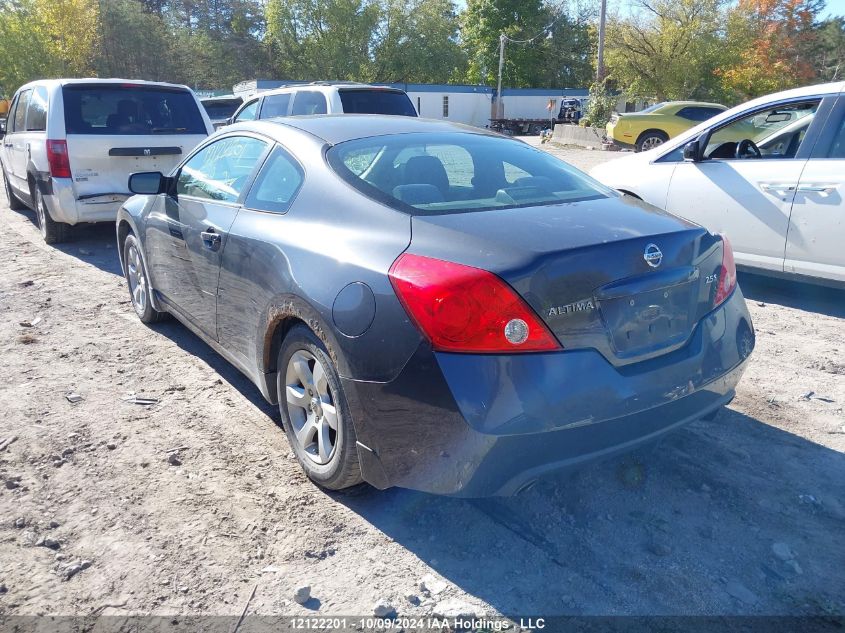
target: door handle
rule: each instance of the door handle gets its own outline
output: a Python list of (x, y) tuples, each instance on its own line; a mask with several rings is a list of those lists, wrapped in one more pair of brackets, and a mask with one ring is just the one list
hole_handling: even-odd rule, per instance
[(798, 192), (810, 192), (827, 193), (833, 191), (837, 188), (837, 184), (808, 184), (806, 185), (800, 185), (796, 188)]
[(204, 244), (209, 250), (216, 251), (220, 248), (222, 238), (220, 234), (216, 233), (212, 226), (205, 231), (201, 233), (201, 236)]
[(764, 182), (759, 184), (760, 189), (766, 192), (790, 192), (796, 190), (796, 185), (788, 183), (778, 183)]

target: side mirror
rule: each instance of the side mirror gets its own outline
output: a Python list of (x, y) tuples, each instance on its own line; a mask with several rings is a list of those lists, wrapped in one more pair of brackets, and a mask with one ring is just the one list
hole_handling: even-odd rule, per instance
[(6, 122), (4, 122), (6, 121), (0, 122), (0, 139), (4, 138), (5, 137), (6, 129)]
[(165, 193), (167, 189), (167, 179), (159, 172), (142, 172), (129, 175), (128, 187), (131, 192), (135, 194), (146, 195), (155, 195)]
[(698, 140), (693, 140), (685, 145), (683, 151), (683, 157), (685, 161), (694, 162), (700, 162), (700, 148)]
[(224, 124), (225, 125), (230, 125), (234, 123), (234, 116), (231, 116), (227, 118)]

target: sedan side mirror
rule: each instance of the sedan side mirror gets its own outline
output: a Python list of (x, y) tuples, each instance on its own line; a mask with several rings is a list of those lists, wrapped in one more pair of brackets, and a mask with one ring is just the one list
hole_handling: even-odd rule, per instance
[(694, 162), (699, 162), (701, 158), (700, 155), (700, 148), (698, 140), (693, 140), (685, 145), (683, 151), (683, 157), (685, 161)]
[(146, 195), (155, 195), (167, 192), (167, 179), (159, 172), (142, 172), (129, 175), (128, 187), (131, 192), (135, 194)]

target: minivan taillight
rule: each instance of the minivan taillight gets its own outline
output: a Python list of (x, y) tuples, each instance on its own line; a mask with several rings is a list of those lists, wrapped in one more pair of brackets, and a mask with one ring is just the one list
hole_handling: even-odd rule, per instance
[(67, 142), (64, 140), (47, 140), (46, 144), (47, 152), (47, 157), (51, 176), (58, 178), (71, 178), (71, 173), (68, 154)]
[(561, 349), (559, 343), (532, 309), (502, 279), (485, 270), (428, 257), (404, 253), (391, 266), (389, 277), (398, 297), (411, 318), (429, 339), (436, 350), (455, 352), (500, 353), (550, 351)]
[(722, 304), (731, 294), (735, 288), (737, 283), (737, 275), (732, 246), (726, 235), (722, 234), (721, 236), (723, 244), (723, 258), (713, 306), (716, 307)]

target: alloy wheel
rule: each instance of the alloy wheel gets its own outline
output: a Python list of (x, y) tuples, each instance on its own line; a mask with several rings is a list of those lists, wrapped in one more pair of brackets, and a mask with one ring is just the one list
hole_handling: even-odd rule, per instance
[(316, 464), (324, 465), (330, 462), (337, 448), (338, 438), (338, 414), (331, 388), (328, 383), (326, 372), (320, 361), (307, 350), (297, 350), (289, 360), (285, 379), (287, 408), (295, 438), (305, 454)]
[(143, 265), (139, 251), (135, 245), (132, 243), (127, 251), (127, 275), (133, 306), (138, 314), (143, 314), (146, 308), (147, 298), (147, 284)]
[(643, 140), (642, 145), (642, 151), (647, 151), (663, 144), (664, 141), (658, 137), (652, 136)]

